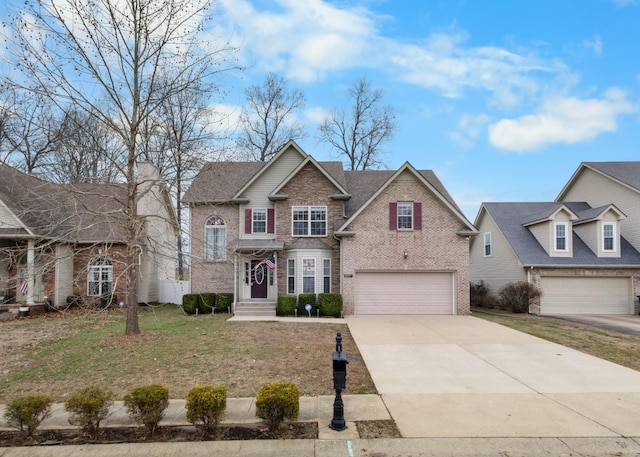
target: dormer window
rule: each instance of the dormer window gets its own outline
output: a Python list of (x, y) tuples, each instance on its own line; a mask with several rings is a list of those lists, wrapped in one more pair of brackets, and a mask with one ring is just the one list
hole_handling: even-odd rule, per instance
[(613, 223), (603, 223), (602, 228), (602, 235), (603, 237), (602, 241), (603, 251), (610, 252), (615, 252), (616, 248), (615, 237), (615, 227)]
[(565, 252), (568, 250), (567, 237), (568, 230), (567, 223), (555, 223), (555, 251)]

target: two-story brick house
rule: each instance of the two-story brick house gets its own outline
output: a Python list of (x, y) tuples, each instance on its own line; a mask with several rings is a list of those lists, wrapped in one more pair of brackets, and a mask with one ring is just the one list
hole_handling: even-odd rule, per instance
[(247, 304), (264, 303), (273, 311), (278, 295), (329, 292), (343, 293), (345, 314), (425, 314), (464, 314), (469, 312), (468, 289), (468, 242), (476, 231), (432, 172), (415, 170), (408, 162), (398, 170), (345, 171), (340, 162), (319, 162), (289, 141), (270, 162), (221, 162), (205, 164), (182, 200), (190, 205), (191, 223), (191, 292), (234, 292), (238, 313)]

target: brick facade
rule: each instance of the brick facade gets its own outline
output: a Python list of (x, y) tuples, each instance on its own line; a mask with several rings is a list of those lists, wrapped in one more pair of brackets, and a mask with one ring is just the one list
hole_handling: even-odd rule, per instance
[[(239, 210), (238, 205), (226, 204), (224, 205), (198, 205), (191, 208), (190, 234), (191, 280), (191, 293), (224, 292), (234, 292), (234, 253), (232, 248), (239, 236)], [(206, 260), (204, 242), (205, 224), (208, 218), (213, 216), (220, 216), (225, 220), (226, 226), (227, 256), (226, 260)]]
[[(292, 236), (292, 206), (327, 206), (327, 236), (318, 238), (332, 250), (332, 291), (339, 292), (340, 288), (340, 249), (339, 242), (334, 238), (334, 221), (343, 220), (344, 206), (342, 201), (332, 199), (330, 195), (336, 194), (336, 189), (331, 181), (313, 165), (307, 164), (283, 188), (281, 193), (288, 195), (287, 199), (276, 203), (276, 231), (278, 238), (285, 241), (285, 249), (299, 238)], [(286, 294), (286, 268), (278, 268), (278, 283), (279, 287), (278, 294)]]
[[(460, 220), (435, 196), (413, 176), (406, 174), (386, 188), (354, 221), (349, 228), (356, 236), (343, 238), (343, 298), (345, 314), (353, 314), (355, 305), (354, 298), (354, 276), (357, 271), (367, 270), (426, 271), (446, 271), (455, 273), (456, 314), (469, 314), (469, 272), (468, 239), (456, 234), (462, 227)], [(422, 202), (422, 229), (409, 231), (389, 230), (389, 203), (398, 201)], [(405, 249), (408, 253), (407, 260), (403, 256)]]

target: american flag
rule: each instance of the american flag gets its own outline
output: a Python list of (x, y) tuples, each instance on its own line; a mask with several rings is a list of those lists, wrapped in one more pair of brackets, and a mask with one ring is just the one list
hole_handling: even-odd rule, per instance
[(27, 295), (26, 294), (28, 290), (28, 284), (27, 275), (23, 273), (21, 280), (21, 285), (20, 290), (23, 295)]
[(266, 265), (269, 269), (273, 270), (276, 268), (275, 261), (275, 257), (271, 256), (267, 258), (262, 260), (258, 263), (256, 265), (253, 270), (256, 270), (263, 265)]

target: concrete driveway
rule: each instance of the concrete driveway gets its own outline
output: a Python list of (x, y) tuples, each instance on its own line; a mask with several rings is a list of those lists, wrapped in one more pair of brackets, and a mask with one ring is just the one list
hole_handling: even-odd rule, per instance
[(470, 316), (346, 316), (347, 323), (380, 395), (404, 437), (640, 437), (640, 372)]
[(551, 317), (562, 320), (565, 320), (606, 330), (631, 335), (640, 336), (640, 315), (560, 315), (554, 316), (550, 316)]

